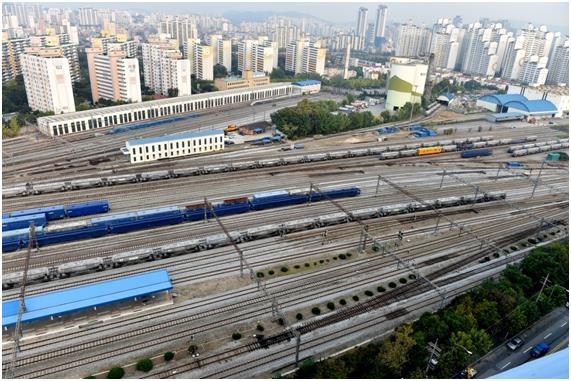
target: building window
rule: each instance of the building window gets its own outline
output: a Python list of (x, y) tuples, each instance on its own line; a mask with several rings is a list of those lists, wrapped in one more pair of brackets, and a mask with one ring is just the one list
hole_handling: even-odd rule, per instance
[(136, 162), (136, 157), (133, 157), (133, 162)]
[(142, 154), (143, 152), (142, 151), (142, 147), (139, 147), (139, 153)]

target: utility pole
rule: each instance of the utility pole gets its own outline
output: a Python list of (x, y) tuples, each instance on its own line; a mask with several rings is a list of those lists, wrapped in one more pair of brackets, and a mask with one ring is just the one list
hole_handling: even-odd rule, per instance
[(534, 182), (534, 186), (530, 198), (533, 198), (538, 184), (539, 182), (540, 177), (545, 164), (545, 160), (543, 161), (538, 174)]
[(429, 369), (433, 369), (434, 367), (432, 363), (433, 358), (438, 359), (440, 355), (440, 347), (439, 349), (437, 345), (438, 341), (438, 337), (435, 342), (436, 343), (429, 342), (428, 345), (430, 351), (431, 349), (431, 354), (427, 363), (427, 368), (426, 366), (425, 374), (427, 374), (429, 370)]
[(548, 281), (549, 275), (550, 275), (549, 272), (545, 278), (544, 278), (542, 286), (538, 295), (536, 299), (536, 303), (537, 303), (542, 293), (544, 288)]
[(14, 334), (14, 346), (11, 361), (7, 373), (5, 374), (6, 378), (14, 378), (17, 359), (17, 357), (20, 351), (20, 339), (22, 332), (21, 322), (23, 313), (26, 311), (25, 298), (25, 293), (27, 282), (27, 277), (30, 259), (33, 243), (36, 239), (35, 230), (35, 225), (33, 221), (29, 228), (29, 237), (28, 247), (24, 263), (24, 269), (20, 289), (18, 300), (18, 310)]

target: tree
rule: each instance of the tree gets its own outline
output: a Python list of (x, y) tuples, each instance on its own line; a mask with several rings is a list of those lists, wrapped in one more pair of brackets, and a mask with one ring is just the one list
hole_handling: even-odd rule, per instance
[(175, 355), (174, 353), (169, 351), (170, 352), (166, 352), (163, 357), (164, 357), (164, 360), (168, 362), (172, 360), (173, 359)]
[(168, 97), (177, 97), (179, 92), (178, 88), (169, 88), (167, 92), (168, 93)]
[(215, 80), (217, 78), (223, 78), (227, 76), (228, 76), (228, 72), (225, 66), (217, 63), (213, 68), (214, 76)]
[(390, 113), (388, 110), (384, 110), (386, 111), (381, 112), (380, 116), (381, 116), (383, 124), (384, 123), (386, 123), (390, 121), (391, 114)]
[(500, 322), (500, 317), (497, 311), (497, 305), (495, 301), (484, 300), (474, 306), (473, 311), (473, 315), (478, 323), (478, 327), (485, 329), (489, 327), (494, 326)]
[(120, 379), (124, 376), (125, 372), (123, 368), (119, 367), (114, 367), (110, 369), (107, 375), (107, 378), (110, 379)]
[(4, 138), (13, 137), (17, 136), (19, 132), (20, 128), (20, 126), (16, 117), (14, 117), (9, 120), (7, 124), (3, 124), (2, 133), (2, 134)]
[(18, 74), (15, 79), (3, 83), (2, 88), (2, 113), (11, 113), (13, 112), (26, 113), (31, 111), (28, 103), (23, 76)]
[(148, 358), (146, 358), (139, 360), (136, 364), (136, 369), (140, 371), (147, 372), (148, 372), (153, 368), (153, 364), (152, 360)]
[(405, 324), (396, 329), (392, 338), (384, 340), (376, 360), (383, 366), (389, 369), (396, 377), (400, 377), (404, 364), (406, 364), (408, 360), (408, 354), (411, 348), (415, 345), (415, 341), (412, 336), (413, 330), (411, 324)]

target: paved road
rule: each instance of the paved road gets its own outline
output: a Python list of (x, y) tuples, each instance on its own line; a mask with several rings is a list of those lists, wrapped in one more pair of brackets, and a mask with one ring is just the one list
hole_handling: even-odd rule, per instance
[(494, 375), (515, 367), (532, 360), (529, 353), (533, 346), (541, 342), (545, 342), (551, 346), (549, 353), (553, 353), (569, 345), (569, 309), (561, 307), (553, 311), (519, 336), (524, 339), (524, 344), (514, 352), (510, 350), (504, 345), (499, 346), (479, 361), (474, 367), (478, 372), (476, 378), (488, 378)]

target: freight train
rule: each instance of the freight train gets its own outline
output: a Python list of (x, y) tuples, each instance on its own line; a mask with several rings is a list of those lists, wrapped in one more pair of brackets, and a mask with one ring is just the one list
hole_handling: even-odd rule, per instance
[[(255, 194), (250, 197), (233, 198), (211, 205), (213, 209), (205, 208), (205, 204), (190, 205), (183, 207), (172, 206), (103, 216), (75, 222), (68, 222), (54, 225), (42, 223), (40, 220), (34, 221), (35, 225), (44, 229), (36, 229), (36, 240), (33, 244), (40, 247), (48, 245), (74, 241), (89, 238), (97, 238), (109, 234), (117, 234), (144, 229), (195, 221), (214, 217), (213, 211), (218, 216), (223, 216), (305, 203), (319, 201), (329, 198), (333, 199), (358, 196), (362, 191), (356, 187), (327, 190), (322, 192), (296, 191), (289, 192), (284, 190)], [(28, 246), (29, 242), (28, 228), (29, 224), (19, 225), (17, 233), (3, 232), (2, 246), (4, 252), (14, 251)]]
[(100, 187), (176, 178), (220, 173), (259, 168), (264, 168), (340, 159), (354, 157), (373, 156), (388, 152), (395, 152), (403, 150), (414, 150), (429, 147), (455, 145), (457, 150), (459, 146), (463, 149), (478, 148), (482, 145), (486, 146), (490, 141), (495, 142), (500, 145), (518, 144), (522, 141), (537, 141), (537, 136), (531, 136), (521, 139), (504, 139), (494, 140), (490, 135), (481, 137), (459, 138), (451, 140), (436, 141), (346, 150), (284, 157), (254, 161), (248, 161), (199, 167), (181, 168), (132, 174), (119, 175), (106, 177), (79, 179), (61, 182), (37, 184), (27, 183), (3, 189), (3, 197), (8, 198), (12, 197), (25, 196), (32, 194), (41, 194)]
[(562, 149), (569, 149), (569, 144), (568, 139), (560, 139), (551, 141), (532, 144), (528, 144), (519, 146), (513, 146), (508, 150), (512, 155), (512, 157), (516, 157), (557, 150)]
[[(317, 228), (336, 225), (358, 220), (363, 220), (430, 210), (434, 208), (444, 208), (503, 200), (507, 197), (505, 192), (489, 192), (476, 195), (472, 194), (424, 201), (423, 203), (413, 202), (354, 210), (347, 213), (339, 212), (320, 216), (249, 228), (228, 233), (233, 241), (238, 243), (296, 232), (305, 231)], [(171, 243), (156, 247), (138, 249), (102, 258), (93, 258), (81, 261), (66, 263), (53, 267), (46, 267), (31, 269), (28, 273), (28, 283), (43, 282), (93, 272), (170, 257), (230, 245), (231, 243), (225, 234), (217, 234), (209, 236)], [(11, 288), (21, 283), (23, 272), (17, 272), (9, 274), (3, 274), (2, 279), (3, 289)]]

